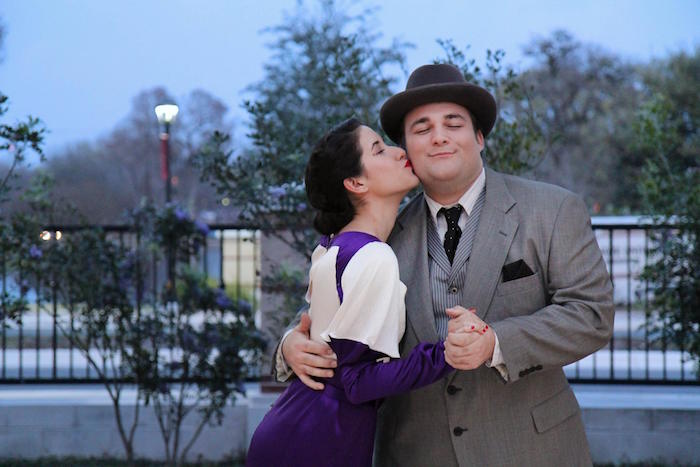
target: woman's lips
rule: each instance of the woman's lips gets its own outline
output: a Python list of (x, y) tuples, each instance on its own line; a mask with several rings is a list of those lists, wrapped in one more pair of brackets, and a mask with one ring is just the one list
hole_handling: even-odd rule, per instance
[(407, 159), (404, 167), (408, 167), (412, 168), (412, 164), (410, 160)]

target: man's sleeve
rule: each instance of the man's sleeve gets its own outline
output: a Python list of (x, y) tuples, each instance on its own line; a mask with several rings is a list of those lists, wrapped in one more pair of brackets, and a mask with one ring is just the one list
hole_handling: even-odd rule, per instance
[(488, 367), (495, 368), (506, 382), (509, 380), (508, 372), (501, 351), (498, 336), (494, 331), (494, 338), (495, 340), (493, 353), (492, 358), (484, 363)]
[(308, 311), (308, 304), (298, 311), (295, 317), (286, 329), (285, 332), (278, 343), (274, 353), (274, 365), (272, 365), (272, 375), (275, 380), (279, 382), (284, 382), (290, 379), (294, 374), (292, 370), (284, 359), (282, 351), (282, 345), (285, 339), (290, 333), (299, 323), (301, 318), (301, 314)]

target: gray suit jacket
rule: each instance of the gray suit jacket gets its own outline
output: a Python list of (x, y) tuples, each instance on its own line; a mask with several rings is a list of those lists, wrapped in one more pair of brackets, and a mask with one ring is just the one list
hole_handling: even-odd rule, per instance
[[(613, 322), (612, 286), (584, 204), (577, 196), (561, 188), (506, 175), (486, 169), (486, 199), (471, 254), (461, 304), (465, 307), (476, 307), (478, 315), (495, 330), (509, 375), (507, 384), (496, 370), (485, 367), (470, 371), (457, 371), (443, 381), (407, 394), (387, 399), (380, 410), (375, 447), (375, 466), (472, 466), (479, 465), (556, 466), (591, 465), (587, 442), (577, 402), (561, 368), (599, 349), (610, 340)], [(401, 278), (408, 288), (406, 296), (407, 324), (402, 346), (405, 355), (418, 343), (437, 341), (429, 284), (425, 200), (420, 194), (400, 214), (389, 242), (398, 256)], [(503, 282), (502, 266), (522, 259), (534, 271), (533, 275)]]

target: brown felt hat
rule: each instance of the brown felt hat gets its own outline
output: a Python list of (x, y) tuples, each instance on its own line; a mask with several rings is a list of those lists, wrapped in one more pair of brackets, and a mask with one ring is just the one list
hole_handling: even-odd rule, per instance
[(477, 123), (484, 136), (487, 136), (493, 127), (496, 119), (497, 109), (494, 97), (484, 88), (467, 82), (459, 69), (453, 65), (447, 64), (435, 64), (420, 66), (410, 75), (405, 90), (390, 97), (383, 105), (380, 111), (380, 119), (382, 127), (387, 134), (394, 142), (398, 143), (403, 132), (403, 120), (407, 113), (419, 106), (426, 104), (440, 102), (451, 102), (465, 107), (476, 117)]

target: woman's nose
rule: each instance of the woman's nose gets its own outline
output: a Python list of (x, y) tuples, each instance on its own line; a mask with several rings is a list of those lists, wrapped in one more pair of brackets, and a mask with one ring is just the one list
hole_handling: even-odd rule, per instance
[(397, 160), (407, 159), (406, 158), (407, 156), (405, 151), (404, 149), (399, 147), (395, 147), (396, 152), (396, 156)]

